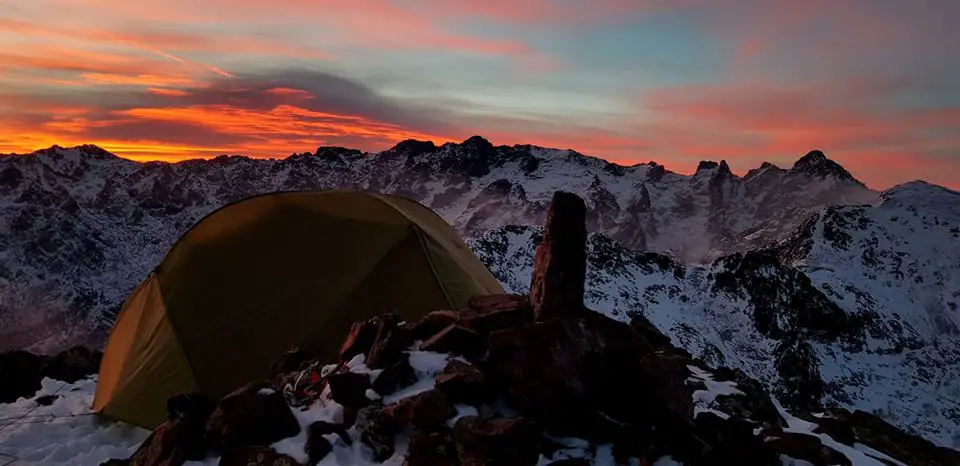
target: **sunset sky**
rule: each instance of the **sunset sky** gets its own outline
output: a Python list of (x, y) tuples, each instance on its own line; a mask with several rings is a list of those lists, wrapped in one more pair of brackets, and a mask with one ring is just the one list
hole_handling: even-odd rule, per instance
[(129, 158), (175, 160), (232, 153), (279, 158), (330, 144), (379, 151), (407, 138), (459, 141), (477, 133), (497, 144), (528, 143), (578, 151), (625, 164), (655, 160), (678, 172), (691, 172), (699, 160), (726, 160), (738, 174), (767, 161), (786, 167), (809, 150), (819, 148), (878, 190), (917, 178), (958, 189), (960, 181), (960, 0), (162, 0), (0, 0), (0, 152), (27, 152), (52, 145), (94, 143)]

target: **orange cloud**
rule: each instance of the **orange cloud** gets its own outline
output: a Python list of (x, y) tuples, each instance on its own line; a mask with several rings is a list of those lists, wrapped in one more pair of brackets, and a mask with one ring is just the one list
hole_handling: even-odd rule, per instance
[(166, 76), (162, 76), (149, 74), (127, 75), (111, 73), (83, 73), (80, 78), (89, 83), (105, 85), (128, 85), (151, 86), (163, 87), (164, 86), (188, 86), (193, 84), (192, 80), (184, 77)]
[(265, 91), (266, 93), (281, 96), (294, 96), (296, 97), (312, 99), (313, 97), (308, 91), (297, 89), (282, 87), (275, 87), (277, 88), (272, 88)]
[(182, 90), (178, 89), (156, 88), (146, 88), (146, 90), (148, 93), (161, 96), (174, 97), (181, 97), (189, 95), (189, 92)]

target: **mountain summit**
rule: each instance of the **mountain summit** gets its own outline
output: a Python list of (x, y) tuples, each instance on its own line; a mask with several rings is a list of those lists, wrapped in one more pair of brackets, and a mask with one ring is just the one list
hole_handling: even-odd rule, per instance
[(806, 174), (812, 176), (817, 176), (827, 178), (831, 177), (844, 181), (860, 183), (853, 177), (854, 176), (838, 163), (830, 159), (821, 150), (813, 150), (808, 153), (796, 161), (791, 171)]

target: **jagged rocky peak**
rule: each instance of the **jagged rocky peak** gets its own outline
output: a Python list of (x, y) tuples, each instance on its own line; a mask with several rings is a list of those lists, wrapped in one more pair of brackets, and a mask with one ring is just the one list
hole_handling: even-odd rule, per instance
[(397, 143), (394, 147), (389, 150), (390, 152), (401, 153), (411, 156), (414, 156), (423, 154), (436, 152), (439, 149), (433, 141), (424, 141), (412, 139), (408, 139)]
[(830, 159), (820, 150), (812, 150), (795, 162), (791, 172), (798, 173), (802, 173), (813, 176), (824, 177), (833, 177), (841, 180), (854, 181), (858, 181), (846, 169), (836, 162)]
[(465, 140), (461, 145), (463, 149), (471, 151), (477, 151), (481, 153), (491, 153), (495, 148), (491, 142), (479, 135), (475, 135)]
[(705, 173), (708, 173), (712, 176), (733, 176), (732, 172), (725, 160), (721, 160), (719, 163), (714, 161), (700, 161), (696, 170), (695, 177)]

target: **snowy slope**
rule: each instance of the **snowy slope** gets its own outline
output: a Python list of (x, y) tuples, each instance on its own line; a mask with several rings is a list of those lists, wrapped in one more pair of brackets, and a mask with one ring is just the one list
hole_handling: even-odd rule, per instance
[[(723, 257), (706, 266), (686, 266), (656, 253), (637, 253), (601, 235), (591, 235), (586, 299), (593, 308), (626, 321), (633, 313), (643, 314), (681, 346), (714, 366), (737, 367), (763, 382), (787, 405), (809, 409), (820, 403), (867, 411), (945, 446), (960, 447), (960, 312), (960, 193), (916, 182), (882, 193), (882, 203), (873, 207), (847, 207), (831, 209), (815, 217), (773, 248)], [(540, 239), (537, 228), (511, 227), (494, 230), (469, 244), (511, 292), (526, 292), (532, 270), (534, 250)]]
[(399, 194), (417, 199), (437, 211), (466, 237), (503, 225), (541, 225), (549, 198), (556, 189), (572, 190), (585, 198), (590, 208), (589, 227), (634, 248), (671, 253), (688, 261), (701, 261), (782, 238), (823, 205), (869, 203), (877, 196), (817, 150), (809, 153), (788, 170), (767, 164), (741, 178), (732, 174), (725, 163), (704, 162), (693, 176), (678, 175), (654, 163), (625, 167), (570, 151), (527, 146), (495, 147), (478, 136), (459, 144), (435, 145), (429, 142), (406, 141), (383, 153), (369, 154), (342, 148), (320, 148), (316, 152), (269, 160), (231, 156), (177, 163), (138, 163), (116, 157), (98, 147), (52, 148), (27, 155), (0, 156), (0, 349), (26, 347), (57, 349), (68, 343), (97, 344), (126, 295), (157, 264), (175, 239), (206, 214), (227, 203), (259, 193), (281, 190), (352, 188)]

